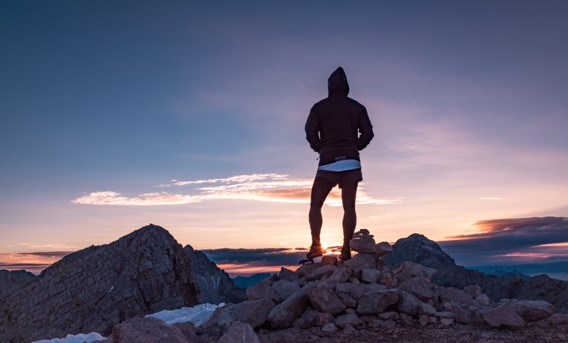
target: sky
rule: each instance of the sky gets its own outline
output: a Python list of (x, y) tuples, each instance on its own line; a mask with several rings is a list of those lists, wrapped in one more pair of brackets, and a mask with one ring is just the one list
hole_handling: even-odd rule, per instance
[[(110, 242), (150, 222), (165, 227), (181, 243), (200, 249), (269, 249), (306, 247), (310, 241), (307, 217), (310, 187), (318, 164), (305, 138), (304, 127), (311, 105), (327, 96), (327, 78), (339, 65), (345, 69), (351, 88), (350, 96), (365, 105), (374, 126), (375, 138), (361, 154), (364, 180), (358, 191), (358, 228), (368, 228), (378, 241), (392, 242), (416, 232), (440, 242), (460, 240), (463, 245), (447, 244), (462, 264), (476, 265), (540, 261), (545, 252), (533, 252), (539, 244), (555, 244), (555, 258), (568, 260), (568, 237), (562, 234), (568, 214), (568, 96), (568, 3), (561, 1), (361, 1), (354, 4), (335, 1), (262, 1), (205, 3), (189, 1), (1, 1), (0, 14), (0, 267), (49, 265), (67, 252)], [(340, 199), (336, 189), (324, 207), (323, 244), (338, 245), (342, 239)], [(481, 255), (472, 244), (489, 231), (491, 241), (508, 247), (506, 253), (496, 248)], [(523, 245), (514, 245), (507, 234), (528, 227)], [(555, 223), (538, 221), (549, 216)]]

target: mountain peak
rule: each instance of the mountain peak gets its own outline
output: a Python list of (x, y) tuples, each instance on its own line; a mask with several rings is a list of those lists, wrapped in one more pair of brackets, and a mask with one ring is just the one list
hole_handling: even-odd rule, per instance
[(438, 269), (442, 267), (451, 267), (455, 266), (455, 261), (448, 254), (443, 251), (439, 245), (422, 234), (415, 233), (405, 238), (399, 239), (393, 246), (393, 252), (383, 257), (383, 260), (390, 265), (397, 265), (404, 261), (411, 261), (433, 268)]

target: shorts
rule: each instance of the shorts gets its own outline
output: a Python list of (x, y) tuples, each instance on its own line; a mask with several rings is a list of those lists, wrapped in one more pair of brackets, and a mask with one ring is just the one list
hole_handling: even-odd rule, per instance
[(344, 186), (354, 185), (363, 180), (362, 173), (361, 169), (355, 169), (339, 172), (326, 171), (318, 170), (316, 174), (316, 178), (322, 178), (328, 181), (334, 185), (332, 186), (339, 185), (339, 188), (341, 188)]

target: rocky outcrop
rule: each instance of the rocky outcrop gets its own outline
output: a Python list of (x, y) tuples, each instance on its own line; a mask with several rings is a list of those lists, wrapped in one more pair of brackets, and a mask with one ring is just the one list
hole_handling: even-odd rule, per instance
[(35, 278), (35, 274), (22, 270), (9, 271), (7, 270), (0, 270), (0, 299), (17, 289), (23, 287), (26, 283)]
[(0, 342), (24, 342), (55, 337), (62, 337), (70, 333), (89, 332), (93, 331), (108, 335), (114, 325), (131, 318), (163, 310), (195, 305), (198, 300), (197, 288), (193, 280), (189, 256), (171, 235), (163, 228), (151, 224), (106, 245), (89, 247), (66, 256), (45, 270), (37, 277), (0, 300)]
[(438, 270), (432, 281), (441, 286), (463, 288), (469, 285), (479, 285), (491, 300), (496, 301), (505, 298), (513, 298), (527, 300), (543, 300), (553, 304), (559, 313), (568, 313), (568, 282), (551, 278), (545, 275), (530, 277), (519, 274), (507, 274), (502, 276), (488, 275), (474, 270), (470, 270), (456, 264), (453, 258), (446, 254), (437, 243), (419, 234), (413, 234), (406, 238), (400, 239), (394, 244), (392, 253), (385, 255), (381, 259), (387, 266), (394, 267), (405, 261), (410, 261), (428, 267)]
[[(377, 251), (371, 248), (374, 244), (368, 237), (359, 240), (366, 243), (360, 253), (345, 263), (317, 263), (302, 266), (291, 275), (291, 271), (283, 268), (281, 272), (246, 290), (249, 300), (239, 304), (217, 308), (214, 315), (202, 328), (205, 334), (220, 335), (227, 331), (233, 321), (238, 320), (257, 328), (283, 329), (292, 327), (306, 329), (317, 327), (323, 332), (352, 332), (359, 329), (380, 328), (389, 330), (398, 327), (418, 326), (447, 327), (459, 324), (472, 324), (489, 330), (493, 327), (519, 328), (550, 318), (555, 312), (553, 305), (543, 301), (505, 299), (499, 302), (491, 302), (480, 286), (471, 284), (463, 288), (445, 287), (434, 283), (438, 270), (405, 260), (393, 269), (376, 260)], [(290, 294), (278, 292), (278, 282), (294, 283), (296, 291)], [(369, 233), (362, 232), (358, 236), (364, 236)]]
[(192, 279), (196, 282), (198, 289), (198, 303), (207, 303), (218, 304), (223, 302), (227, 303), (231, 302), (233, 303), (242, 301), (246, 298), (244, 290), (237, 287), (234, 282), (225, 271), (217, 267), (217, 265), (208, 259), (204, 253), (194, 249), (188, 244), (184, 249), (190, 256), (192, 275)]

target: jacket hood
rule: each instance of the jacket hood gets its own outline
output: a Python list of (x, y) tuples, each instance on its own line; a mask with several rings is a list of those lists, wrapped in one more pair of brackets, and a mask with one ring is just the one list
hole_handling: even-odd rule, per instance
[(346, 75), (342, 67), (338, 67), (330, 76), (328, 79), (328, 96), (334, 95), (338, 95), (347, 96), (349, 92), (349, 85), (347, 80)]

